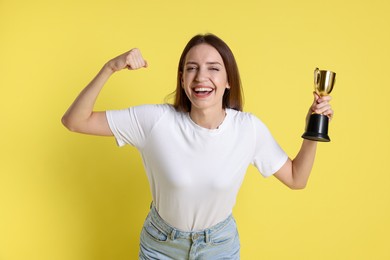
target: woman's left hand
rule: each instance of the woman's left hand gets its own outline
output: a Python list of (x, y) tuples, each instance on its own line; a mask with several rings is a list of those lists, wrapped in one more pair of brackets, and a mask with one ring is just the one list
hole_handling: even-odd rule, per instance
[(317, 93), (313, 92), (314, 98), (314, 100), (309, 110), (306, 118), (306, 122), (308, 122), (308, 120), (311, 114), (313, 113), (326, 115), (330, 120), (333, 118), (334, 112), (329, 102), (331, 101), (332, 97), (330, 96), (329, 95), (320, 97)]

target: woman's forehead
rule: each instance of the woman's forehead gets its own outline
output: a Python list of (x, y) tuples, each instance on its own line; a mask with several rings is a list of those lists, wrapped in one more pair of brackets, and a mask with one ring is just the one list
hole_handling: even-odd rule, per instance
[(203, 43), (195, 46), (190, 49), (186, 56), (186, 63), (189, 62), (195, 62), (199, 61), (209, 63), (221, 63), (222, 66), (223, 64), (223, 60), (217, 49), (210, 45), (205, 43)]

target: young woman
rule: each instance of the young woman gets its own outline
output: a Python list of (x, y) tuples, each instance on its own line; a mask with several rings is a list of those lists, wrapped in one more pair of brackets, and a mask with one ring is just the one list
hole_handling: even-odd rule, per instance
[[(303, 189), (307, 183), (314, 161), (317, 143), (313, 141), (304, 140), (297, 156), (292, 161), (276, 142), (264, 124), (252, 114), (242, 112), (241, 83), (236, 61), (230, 49), (221, 39), (211, 34), (193, 36), (184, 49), (179, 62), (174, 104), (147, 105), (132, 107), (123, 110), (99, 112), (93, 111), (95, 101), (101, 89), (112, 74), (123, 69), (135, 70), (148, 67), (139, 49), (133, 49), (107, 62), (93, 80), (79, 95), (62, 118), (63, 124), (69, 129), (76, 132), (97, 135), (115, 136), (118, 145), (132, 144), (140, 151), (148, 177), (153, 199), (150, 212), (145, 221), (141, 236), (139, 259), (239, 259), (240, 244), (235, 221), (232, 215), (232, 210), (240, 187), (249, 164), (254, 164), (263, 176), (274, 176), (291, 189)], [(314, 101), (309, 109), (308, 116), (314, 112), (333, 117), (333, 111), (329, 103), (330, 97), (320, 97), (314, 93)]]

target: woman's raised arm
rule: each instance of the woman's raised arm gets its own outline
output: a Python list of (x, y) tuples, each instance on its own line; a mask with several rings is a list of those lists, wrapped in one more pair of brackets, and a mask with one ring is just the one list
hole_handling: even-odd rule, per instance
[(147, 67), (147, 63), (143, 58), (139, 49), (136, 48), (118, 56), (106, 63), (103, 67), (90, 83), (84, 88), (65, 113), (62, 118), (62, 124), (70, 130), (70, 131), (87, 134), (109, 136), (113, 134), (110, 129), (106, 118), (105, 111), (99, 112), (93, 111), (96, 100), (102, 88), (112, 74), (120, 70), (125, 69), (134, 70)]

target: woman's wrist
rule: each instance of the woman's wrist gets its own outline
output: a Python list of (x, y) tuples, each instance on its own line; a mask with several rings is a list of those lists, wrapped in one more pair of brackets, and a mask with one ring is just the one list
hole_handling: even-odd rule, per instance
[(109, 63), (110, 62), (108, 62), (104, 64), (100, 72), (102, 74), (105, 76), (109, 77), (116, 72), (113, 68)]

